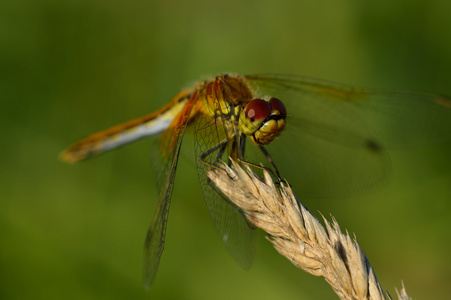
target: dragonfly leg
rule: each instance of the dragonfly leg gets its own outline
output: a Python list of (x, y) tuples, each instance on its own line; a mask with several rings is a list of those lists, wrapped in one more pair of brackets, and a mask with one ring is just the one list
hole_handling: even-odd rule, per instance
[(267, 150), (263, 147), (264, 146), (258, 145), (260, 150), (263, 154), (268, 162), (270, 163), (273, 168), (274, 169), (260, 165), (239, 159), (240, 162), (244, 164), (248, 165), (254, 168), (262, 170), (267, 171), (271, 174), (272, 177), (276, 179), (275, 184), (279, 184), (283, 181), (281, 177), (278, 169)]
[(253, 168), (254, 168), (269, 172), (273, 178), (274, 177), (276, 179), (275, 183), (278, 184), (279, 184), (283, 181), (282, 180), (278, 174), (277, 168), (274, 172), (271, 168), (263, 166), (250, 162), (239, 159), (239, 162), (243, 164), (245, 164)]
[[(221, 169), (218, 164), (226, 149), (230, 139), (225, 139), (219, 143), (215, 146), (206, 151), (199, 156), (199, 160), (204, 164), (211, 168)], [(246, 217), (243, 211), (225, 196), (215, 185), (210, 178), (207, 178), (207, 185), (222, 199), (227, 203), (234, 209), (242, 216), (246, 223), (251, 229), (256, 229), (249, 221)], [(212, 164), (205, 159), (212, 154), (212, 153), (218, 149), (218, 153)], [(230, 179), (235, 179), (229, 173), (228, 175)], [(232, 164), (229, 160), (228, 165)]]
[(272, 166), (273, 167), (279, 181), (281, 177), (279, 171), (272, 158), (266, 149), (261, 145), (259, 145), (259, 148), (262, 153), (263, 153), (267, 160)]
[[(220, 161), (226, 149), (228, 142), (229, 144), (229, 139), (225, 139), (213, 147), (204, 152), (199, 156), (199, 160), (204, 164), (209, 167), (213, 169), (222, 169), (219, 165), (219, 161)], [(217, 150), (218, 150), (218, 154), (217, 154), (215, 159), (212, 164), (205, 159), (212, 154), (212, 153)], [(233, 179), (233, 177), (229, 174), (228, 173), (229, 178)], [(230, 160), (228, 163), (229, 167), (230, 165)]]

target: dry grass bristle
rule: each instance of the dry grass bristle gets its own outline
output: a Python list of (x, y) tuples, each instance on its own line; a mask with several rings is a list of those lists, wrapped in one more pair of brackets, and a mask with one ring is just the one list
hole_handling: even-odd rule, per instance
[(412, 300), (412, 298), (408, 296), (408, 295), (405, 288), (404, 284), (402, 281), (402, 286), (401, 291), (398, 291), (396, 288), (396, 293), (398, 297), (398, 299), (403, 300)]
[[(255, 226), (265, 231), (268, 235), (267, 239), (272, 242), (277, 251), (291, 261), (294, 265), (315, 276), (323, 276), (341, 299), (387, 299), (366, 257), (360, 248), (355, 238), (350, 236), (347, 231), (344, 235), (334, 217), (330, 223), (323, 217), (325, 228), (321, 225), (319, 220), (296, 198), (288, 184), (274, 184), (273, 180), (268, 173), (264, 171), (264, 178), (259, 177), (246, 165), (245, 170), (233, 161), (232, 167), (224, 165), (223, 169), (211, 170), (208, 176), (227, 197), (236, 205), (241, 208), (249, 221)], [(400, 295), (404, 293), (408, 297), (403, 286)], [(410, 299), (403, 297), (399, 296), (399, 299)]]

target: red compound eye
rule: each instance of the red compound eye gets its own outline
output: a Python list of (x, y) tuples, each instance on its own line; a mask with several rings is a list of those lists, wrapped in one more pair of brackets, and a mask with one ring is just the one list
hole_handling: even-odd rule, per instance
[(270, 115), (272, 109), (270, 104), (264, 100), (260, 99), (255, 99), (251, 101), (250, 101), (246, 107), (246, 117), (250, 119), (251, 120), (253, 120), (258, 119), (256, 120), (264, 119)]
[(279, 112), (283, 119), (284, 118), (285, 118), (287, 114), (286, 109), (283, 103), (279, 99), (275, 98), (271, 98), (269, 102), (272, 108), (273, 109), (279, 111)]

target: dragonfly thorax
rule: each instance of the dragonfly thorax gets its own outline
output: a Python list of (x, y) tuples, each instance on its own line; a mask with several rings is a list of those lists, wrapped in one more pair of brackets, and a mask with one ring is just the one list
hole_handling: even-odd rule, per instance
[(253, 142), (259, 145), (266, 145), (272, 142), (283, 130), (285, 126), (286, 112), (285, 106), (283, 104), (278, 98), (271, 98), (269, 102), (262, 99), (255, 99), (249, 102), (243, 110), (241, 111), (239, 121), (239, 127), (242, 132), (247, 135), (250, 136)]

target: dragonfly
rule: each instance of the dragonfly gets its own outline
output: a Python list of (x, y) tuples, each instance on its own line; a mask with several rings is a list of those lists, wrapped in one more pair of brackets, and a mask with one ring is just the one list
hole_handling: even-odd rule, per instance
[(167, 222), (178, 160), (184, 135), (188, 131), (194, 132), (197, 171), (204, 199), (214, 225), (227, 249), (241, 266), (248, 267), (254, 254), (255, 232), (247, 222), (243, 212), (232, 204), (208, 179), (207, 172), (214, 168), (221, 168), (221, 163), (234, 160), (271, 171), (276, 180), (294, 178), (296, 188), (304, 197), (329, 197), (372, 187), (385, 179), (390, 172), (389, 150), (427, 144), (444, 142), (451, 139), (451, 98), (435, 94), (395, 91), (367, 90), (298, 76), (265, 74), (254, 75), (223, 74), (198, 83), (194, 87), (181, 91), (167, 104), (158, 110), (142, 117), (93, 134), (73, 144), (61, 153), (61, 159), (67, 162), (78, 162), (151, 135), (161, 134), (151, 154), (159, 193), (158, 200), (145, 241), (144, 281), (147, 287), (151, 285), (157, 272), (164, 246)]

